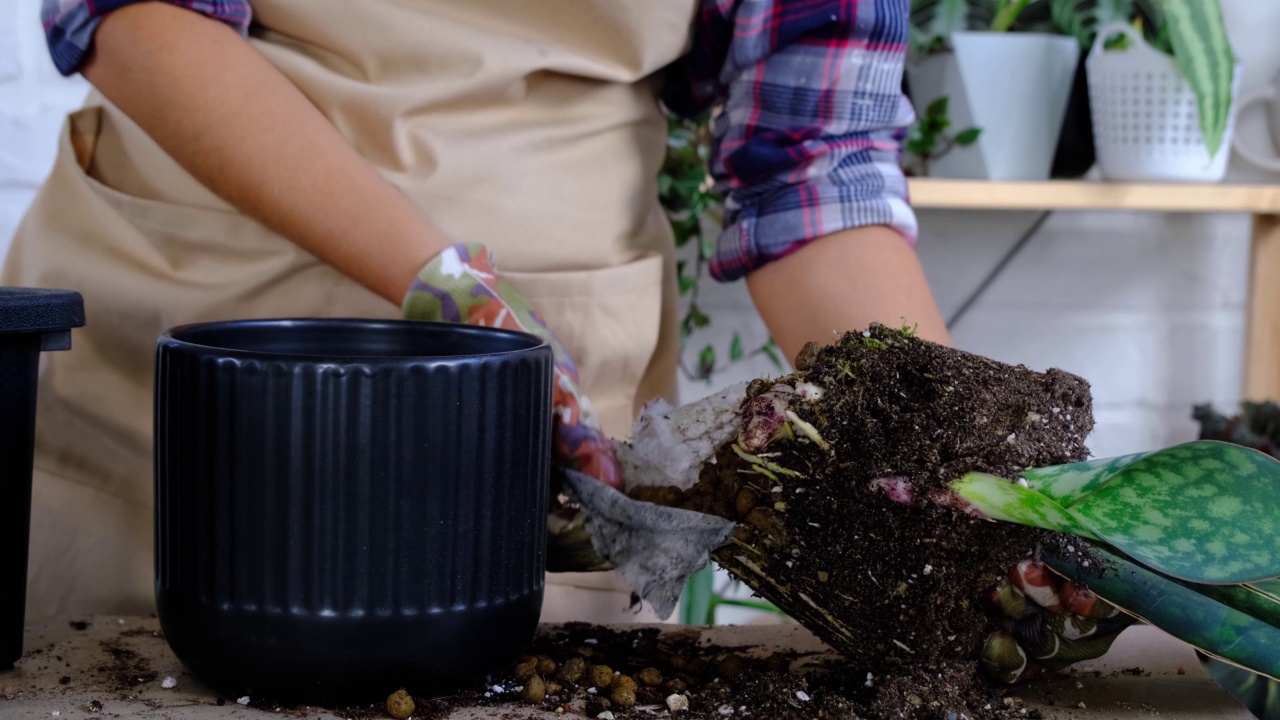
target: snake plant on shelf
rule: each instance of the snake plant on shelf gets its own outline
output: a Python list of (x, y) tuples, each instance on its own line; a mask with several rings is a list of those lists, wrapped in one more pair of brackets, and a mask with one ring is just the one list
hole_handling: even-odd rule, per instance
[[(1092, 591), (1136, 617), (1184, 641), (1223, 664), (1214, 676), (1236, 673), (1233, 681), (1249, 680), (1264, 689), (1280, 679), (1280, 519), (1280, 460), (1253, 449), (1214, 440), (1199, 440), (1156, 451), (1031, 470), (1016, 481), (973, 472), (952, 482), (951, 489), (988, 518), (1064, 533), (1075, 538), (1045, 547), (1041, 558), (1056, 572), (1086, 584)], [(1240, 669), (1257, 675), (1239, 675)]]
[[(1172, 58), (1195, 94), (1203, 139), (1211, 155), (1217, 152), (1227, 128), (1232, 104), (1232, 89), (1237, 60), (1231, 46), (1219, 0), (1136, 0), (1137, 12), (1133, 22), (1141, 27), (1149, 44)], [(1061, 28), (1071, 27), (1070, 14), (1064, 9), (1055, 19)], [(1112, 1), (1097, 4), (1114, 9), (1128, 3)], [(1108, 45), (1114, 51), (1124, 51), (1125, 43)], [(1064, 6), (1073, 0), (1059, 0)]]

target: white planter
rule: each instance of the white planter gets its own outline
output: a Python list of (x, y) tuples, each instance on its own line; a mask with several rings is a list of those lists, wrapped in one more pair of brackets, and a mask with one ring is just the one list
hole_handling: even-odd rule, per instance
[(949, 99), (950, 133), (977, 126), (982, 131), (977, 142), (969, 147), (956, 147), (931, 165), (930, 176), (999, 180), (1043, 180), (1049, 177), (1080, 52), (1078, 42), (1071, 37), (1037, 33), (958, 32), (950, 36), (953, 52), (934, 54), (912, 62), (908, 68), (911, 96), (918, 113), (923, 113), (930, 102), (945, 95)]
[[(1211, 157), (1203, 140), (1195, 94), (1172, 58), (1148, 45), (1140, 34), (1127, 24), (1117, 23), (1099, 29), (1096, 41), (1086, 61), (1094, 137), (1099, 171), (1105, 179), (1121, 181), (1218, 182), (1225, 176), (1232, 142), (1241, 72), (1238, 63), (1234, 70), (1232, 102), (1225, 131), (1218, 151)], [(1123, 51), (1106, 51), (1102, 45), (1107, 37), (1117, 32), (1126, 33), (1132, 45)]]

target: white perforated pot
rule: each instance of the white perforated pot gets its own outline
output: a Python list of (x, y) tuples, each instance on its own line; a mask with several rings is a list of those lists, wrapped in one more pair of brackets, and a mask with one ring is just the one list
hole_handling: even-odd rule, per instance
[(1049, 177), (1080, 53), (1079, 44), (1074, 38), (1049, 34), (1013, 32), (957, 32), (949, 37), (953, 50), (913, 59), (907, 68), (911, 97), (918, 114), (939, 97), (947, 96), (953, 133), (975, 126), (982, 131), (977, 142), (969, 147), (955, 147), (931, 165), (930, 176), (998, 180), (1043, 180)]
[[(1086, 61), (1094, 137), (1098, 166), (1103, 178), (1121, 181), (1157, 181), (1216, 182), (1224, 177), (1232, 144), (1241, 67), (1235, 65), (1231, 103), (1225, 132), (1217, 152), (1211, 157), (1203, 140), (1195, 94), (1172, 57), (1151, 47), (1135, 29), (1122, 22), (1102, 27)], [(1108, 51), (1103, 46), (1105, 40), (1116, 33), (1124, 33), (1132, 41), (1129, 49)]]

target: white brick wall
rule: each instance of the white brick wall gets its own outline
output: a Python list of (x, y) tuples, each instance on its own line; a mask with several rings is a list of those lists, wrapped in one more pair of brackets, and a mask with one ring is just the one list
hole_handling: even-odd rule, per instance
[(6, 251), (11, 236), (25, 209), (52, 163), (62, 118), (82, 101), (88, 86), (81, 78), (65, 79), (58, 75), (46, 52), (40, 24), (38, 0), (8, 0), (0, 3), (0, 257)]

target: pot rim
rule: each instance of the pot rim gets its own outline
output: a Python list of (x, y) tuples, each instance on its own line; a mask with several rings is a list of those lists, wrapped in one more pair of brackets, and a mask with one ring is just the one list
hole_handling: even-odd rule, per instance
[(12, 286), (0, 286), (0, 334), (21, 334), (44, 333), (81, 327), (85, 325), (84, 300), (79, 292), (61, 289)]
[[(352, 362), (364, 363), (418, 361), (458, 362), (470, 359), (499, 358), (522, 355), (550, 348), (548, 341), (530, 333), (500, 328), (446, 322), (348, 317), (320, 318), (282, 317), (223, 320), (182, 324), (168, 328), (160, 334), (159, 345), (173, 349), (189, 349), (231, 358), (329, 364)], [(245, 328), (274, 328), (280, 330), (324, 326), (340, 328), (379, 329), (397, 331), (401, 329), (436, 331), (480, 337), (495, 337), (513, 341), (523, 341), (526, 345), (508, 349), (448, 354), (348, 353), (290, 352), (251, 349), (196, 341), (182, 336), (198, 332)]]

